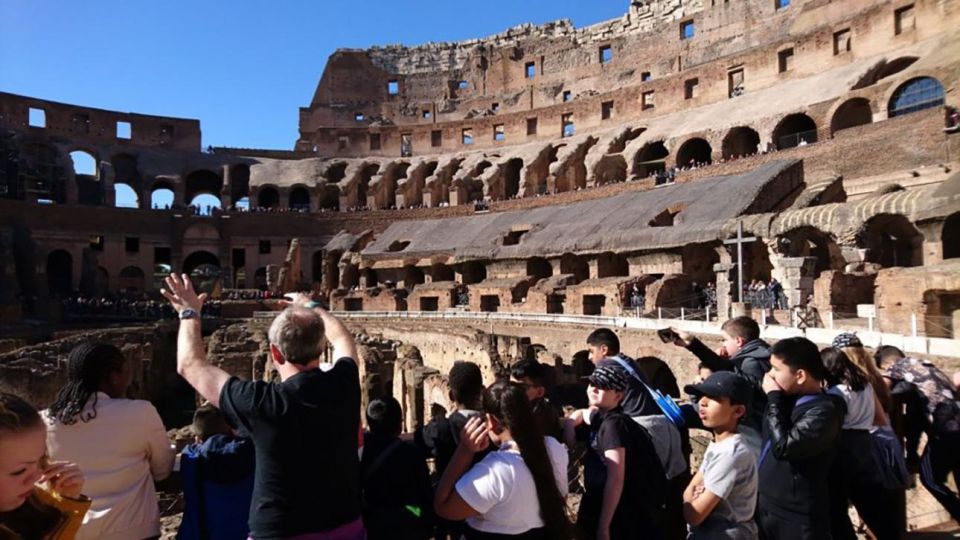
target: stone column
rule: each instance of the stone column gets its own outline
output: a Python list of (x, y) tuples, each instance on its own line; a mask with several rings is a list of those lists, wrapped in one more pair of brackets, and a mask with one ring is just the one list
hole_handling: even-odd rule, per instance
[(713, 265), (713, 269), (716, 274), (717, 320), (723, 321), (727, 319), (736, 296), (732, 295), (733, 290), (736, 288), (735, 265), (729, 262), (721, 262)]
[(597, 279), (599, 275), (599, 263), (598, 259), (592, 259), (587, 261), (589, 274), (589, 279)]
[(771, 274), (781, 283), (788, 306), (796, 306), (804, 304), (807, 296), (813, 292), (813, 276), (817, 261), (816, 257), (784, 257), (772, 254), (770, 258), (773, 267)]
[(221, 208), (225, 210), (231, 205), (231, 188), (230, 184), (231, 178), (229, 165), (222, 165), (222, 181), (220, 194)]
[(106, 161), (99, 162), (99, 178), (104, 206), (113, 207), (116, 205), (116, 195), (114, 185), (114, 170), (112, 164)]
[(937, 220), (916, 224), (923, 236), (922, 245), (922, 264), (925, 266), (935, 265), (943, 262), (943, 249), (942, 236), (945, 220)]

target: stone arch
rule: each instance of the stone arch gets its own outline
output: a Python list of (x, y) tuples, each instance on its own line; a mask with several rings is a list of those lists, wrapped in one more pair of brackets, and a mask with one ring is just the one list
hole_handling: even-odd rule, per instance
[(636, 154), (634, 160), (633, 175), (642, 178), (652, 175), (657, 172), (665, 170), (665, 162), (670, 153), (664, 144), (664, 141), (647, 142)]
[(51, 252), (47, 255), (46, 264), (46, 268), (47, 286), (49, 294), (56, 297), (64, 297), (70, 295), (73, 290), (73, 256), (66, 250), (59, 249)]
[(95, 152), (84, 149), (75, 149), (69, 153), (75, 177), (86, 176), (93, 180), (99, 180), (99, 161)]
[(395, 208), (396, 204), (396, 195), (400, 179), (407, 179), (408, 171), (411, 165), (409, 162), (401, 161), (399, 162), (391, 162), (386, 166), (375, 182), (370, 182), (370, 188), (373, 192), (373, 209), (388, 209)]
[(279, 192), (275, 186), (269, 185), (259, 186), (257, 193), (257, 208), (272, 209), (278, 207), (280, 199)]
[(920, 58), (913, 56), (905, 56), (886, 62), (877, 73), (876, 80), (878, 81), (896, 74), (903, 71), (915, 63)]
[(195, 289), (202, 292), (210, 293), (214, 291), (219, 283), (222, 274), (221, 265), (219, 258), (211, 252), (203, 250), (198, 250), (193, 252), (184, 259), (182, 265), (182, 272), (189, 275)]
[(960, 258), (960, 212), (956, 212), (947, 217), (944, 222), (941, 237), (942, 241), (943, 259)]
[(367, 201), (370, 181), (380, 168), (379, 163), (365, 163), (354, 176), (346, 190), (346, 203), (347, 209), (365, 208), (367, 205)]
[(522, 194), (520, 190), (521, 186), (521, 171), (524, 165), (524, 160), (517, 158), (509, 160), (502, 168), (503, 199), (509, 199)]
[(140, 196), (133, 186), (126, 183), (113, 183), (115, 205), (113, 206), (121, 208), (140, 208)]
[(460, 271), (462, 276), (462, 280), (463, 284), (467, 285), (479, 283), (486, 280), (487, 273), (485, 264), (480, 261), (467, 261), (463, 263), (462, 262)]
[(175, 196), (174, 186), (169, 182), (165, 180), (153, 182), (150, 191), (150, 207), (158, 209), (163, 209), (168, 206), (173, 207)]
[(909, 79), (897, 87), (892, 94), (888, 103), (888, 117), (891, 118), (943, 105), (945, 101), (944, 88), (940, 81), (933, 77), (926, 76)]
[(420, 164), (410, 173), (408, 178), (398, 182), (398, 192), (403, 196), (403, 206), (408, 208), (423, 205), (423, 196), (425, 188), (426, 179), (432, 176), (436, 171), (439, 165), (439, 161), (428, 161)]
[(186, 201), (192, 201), (199, 195), (207, 194), (219, 199), (222, 187), (222, 180), (219, 174), (212, 171), (204, 169), (200, 169), (192, 172), (186, 176), (184, 184), (184, 197)]
[(325, 210), (338, 210), (341, 193), (339, 186), (334, 184), (320, 185), (317, 191), (319, 191), (317, 205), (318, 209)]
[(142, 269), (136, 266), (127, 266), (122, 268), (119, 274), (118, 287), (121, 291), (131, 294), (139, 294), (145, 292), (145, 274)]
[(812, 144), (817, 142), (817, 126), (814, 120), (809, 116), (803, 113), (794, 113), (785, 117), (778, 123), (773, 132), (772, 139), (776, 148), (782, 150), (808, 144)]
[(426, 280), (424, 271), (415, 265), (407, 265), (403, 267), (402, 277), (405, 289), (411, 289), (416, 285), (424, 284)]
[(676, 162), (678, 167), (685, 167), (693, 165), (706, 164), (712, 163), (712, 149), (709, 143), (703, 138), (691, 138), (684, 142), (678, 150), (676, 156), (677, 160)]
[(857, 236), (857, 246), (867, 250), (866, 261), (885, 268), (901, 266), (906, 267), (918, 266), (922, 264), (922, 234), (905, 216), (898, 214), (879, 214), (866, 221)]
[(302, 185), (297, 185), (292, 187), (288, 195), (288, 206), (291, 210), (308, 211), (310, 210), (310, 193), (306, 186)]
[(328, 253), (325, 258), (325, 271), (326, 279), (323, 281), (325, 290), (335, 290), (340, 288), (340, 278), (341, 274), (340, 269), (340, 260), (343, 255), (343, 251), (339, 250), (335, 250)]
[(434, 263), (430, 268), (430, 274), (432, 282), (449, 281), (455, 281), (455, 273), (453, 268), (446, 264), (440, 263)]
[(722, 157), (726, 160), (752, 155), (758, 153), (760, 142), (759, 134), (753, 129), (747, 126), (739, 126), (731, 129), (724, 138), (721, 145)]
[(625, 277), (629, 275), (629, 264), (624, 256), (611, 252), (604, 252), (597, 256), (597, 278), (616, 277)]
[[(21, 161), (19, 170), (24, 181), (22, 187), (17, 189), (36, 193), (38, 199), (62, 203), (66, 203), (66, 186), (67, 178), (61, 163), (61, 154), (55, 146), (40, 142), (25, 143), (19, 148)], [(23, 191), (19, 191), (21, 198)]]
[(532, 257), (526, 261), (526, 276), (541, 279), (549, 277), (553, 274), (552, 266), (547, 259), (540, 257)]
[(831, 119), (831, 136), (841, 130), (871, 123), (873, 114), (870, 102), (868, 99), (861, 97), (856, 97), (843, 102), (836, 110)]
[(561, 256), (560, 263), (560, 270), (561, 274), (568, 274), (573, 275), (577, 283), (589, 279), (589, 265), (587, 261), (584, 257), (578, 256), (572, 253), (565, 253)]
[(94, 275), (93, 290), (93, 294), (96, 296), (104, 296), (108, 294), (110, 290), (110, 279), (108, 270), (102, 266), (98, 266)]
[(777, 239), (777, 251), (779, 255), (786, 257), (816, 257), (812, 278), (816, 279), (823, 272), (829, 270), (843, 270), (845, 263), (841, 248), (834, 237), (828, 233), (811, 226), (802, 226), (781, 234)]

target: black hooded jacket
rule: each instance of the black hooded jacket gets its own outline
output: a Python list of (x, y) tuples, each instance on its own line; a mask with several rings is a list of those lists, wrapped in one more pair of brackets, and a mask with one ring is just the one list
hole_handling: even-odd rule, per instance
[(802, 521), (813, 524), (824, 523), (829, 529), (829, 497), (828, 476), (842, 428), (846, 405), (842, 397), (834, 394), (819, 394), (796, 397), (786, 395), (780, 391), (769, 392), (764, 417), (764, 443), (758, 465), (759, 475), (759, 505), (763, 510), (788, 521)]

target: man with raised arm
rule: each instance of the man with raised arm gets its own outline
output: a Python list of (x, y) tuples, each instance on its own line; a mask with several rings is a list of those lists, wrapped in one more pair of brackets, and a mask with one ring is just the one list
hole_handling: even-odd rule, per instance
[[(256, 449), (255, 481), (250, 513), (250, 534), (253, 539), (342, 540), (360, 540), (365, 537), (360, 515), (358, 445), (357, 433), (360, 422), (360, 387), (354, 339), (345, 326), (306, 295), (298, 293), (288, 295), (288, 307), (276, 317), (269, 329), (270, 355), (280, 376), (280, 382), (246, 381), (235, 377), (207, 362), (201, 331), (200, 311), (207, 294), (197, 295), (187, 276), (170, 275), (163, 294), (179, 314), (180, 322), (177, 350), (177, 371), (210, 403), (221, 409), (228, 422), (251, 433)], [(325, 343), (324, 337), (328, 338), (337, 359), (330, 370), (320, 370), (320, 359)]]

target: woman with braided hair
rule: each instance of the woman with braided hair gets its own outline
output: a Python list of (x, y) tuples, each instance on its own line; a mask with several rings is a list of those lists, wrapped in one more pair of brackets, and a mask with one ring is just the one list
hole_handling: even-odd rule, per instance
[(157, 411), (148, 401), (127, 399), (126, 394), (132, 378), (130, 367), (119, 348), (105, 343), (92, 342), (79, 345), (69, 353), (67, 380), (53, 404), (43, 415), (48, 428), (47, 443), (52, 458), (76, 462), (87, 476), (86, 493), (94, 500), (76, 537), (80, 540), (138, 540), (157, 537), (160, 533), (158, 503), (153, 481), (164, 479), (170, 474), (174, 460), (174, 452)]
[(76, 464), (64, 462), (50, 462), (46, 454), (45, 427), (39, 413), (24, 400), (12, 394), (0, 391), (0, 538), (22, 538), (52, 540), (73, 538), (91, 501), (80, 494), (85, 478)]

